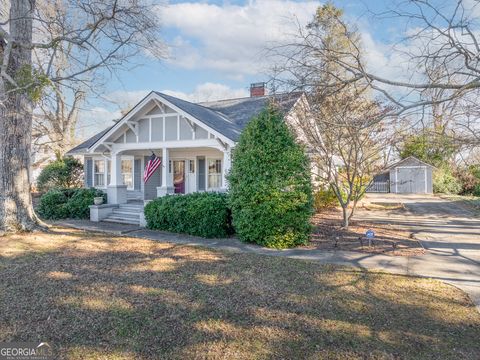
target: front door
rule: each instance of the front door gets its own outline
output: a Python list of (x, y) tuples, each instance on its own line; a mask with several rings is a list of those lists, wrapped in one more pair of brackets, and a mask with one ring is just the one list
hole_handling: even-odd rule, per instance
[(173, 176), (174, 192), (184, 194), (185, 192), (185, 161), (181, 160), (182, 161), (173, 161)]

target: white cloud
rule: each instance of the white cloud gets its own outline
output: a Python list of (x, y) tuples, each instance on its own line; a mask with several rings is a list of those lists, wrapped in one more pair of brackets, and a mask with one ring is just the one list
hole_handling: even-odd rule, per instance
[(187, 93), (175, 91), (167, 90), (161, 91), (169, 95), (173, 96), (192, 102), (214, 101), (217, 100), (245, 97), (249, 95), (247, 89), (240, 88), (234, 89), (222, 84), (208, 82), (197, 86), (192, 93)]
[(104, 98), (106, 104), (110, 103), (112, 104), (111, 108), (100, 106), (96, 106), (89, 108), (88, 105), (80, 112), (79, 117), (80, 121), (77, 127), (77, 133), (80, 138), (87, 138), (113, 124), (112, 121), (122, 118), (122, 110), (127, 110), (135, 105), (151, 91), (149, 90), (125, 91), (119, 90), (105, 95)]
[(173, 39), (171, 49), (171, 62), (179, 66), (190, 69), (197, 69), (201, 68), (227, 72), (235, 76), (259, 73), (266, 66), (266, 61), (262, 54), (266, 48), (274, 43), (282, 42), (296, 30), (297, 24), (304, 25), (312, 19), (316, 9), (321, 4), (317, 1), (306, 0), (299, 2), (295, 1), (267, 0), (251, 0), (242, 6), (226, 3), (219, 5), (187, 2), (174, 4), (159, 8), (161, 18), (165, 28), (173, 28), (178, 30), (179, 35)]
[(79, 117), (79, 121), (76, 132), (79, 139), (86, 139), (98, 132), (113, 124), (113, 120), (119, 119), (122, 115), (120, 110), (112, 110), (102, 107), (97, 106), (90, 109), (86, 108), (81, 110)]
[[(207, 82), (196, 86), (193, 91), (189, 93), (185, 92), (168, 89), (159, 90), (160, 92), (192, 102), (214, 101), (215, 100), (244, 97), (249, 95), (247, 88), (232, 88), (226, 85), (217, 83)], [(123, 91), (119, 90), (108, 94), (104, 97), (108, 100), (112, 102), (120, 109), (125, 109), (134, 106), (152, 90)]]
[(127, 109), (135, 105), (144, 97), (151, 91), (147, 90), (127, 91), (119, 90), (110, 93), (105, 96), (106, 100), (115, 103), (121, 109)]

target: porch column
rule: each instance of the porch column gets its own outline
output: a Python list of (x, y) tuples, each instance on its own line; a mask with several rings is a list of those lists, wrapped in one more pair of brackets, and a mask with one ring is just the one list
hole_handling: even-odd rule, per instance
[(107, 203), (112, 204), (121, 204), (127, 202), (127, 185), (123, 185), (123, 180), (121, 172), (121, 155), (118, 153), (111, 153), (111, 168), (110, 183), (107, 188)]
[(229, 146), (228, 149), (224, 150), (223, 152), (223, 156), (222, 177), (222, 188), (227, 189), (228, 189), (228, 182), (226, 177), (228, 174), (230, 170), (231, 166), (231, 149)]
[(169, 166), (169, 151), (165, 146), (162, 150), (162, 164), (163, 168), (162, 175), (162, 181), (161, 183), (162, 187), (166, 187), (167, 186)]
[(174, 193), (174, 189), (173, 184), (171, 184), (169, 173), (169, 149), (165, 147), (163, 148), (162, 149), (162, 162), (161, 166), (163, 167), (162, 172), (162, 183), (160, 187), (157, 187), (157, 197), (160, 197), (164, 196), (168, 194), (172, 194)]

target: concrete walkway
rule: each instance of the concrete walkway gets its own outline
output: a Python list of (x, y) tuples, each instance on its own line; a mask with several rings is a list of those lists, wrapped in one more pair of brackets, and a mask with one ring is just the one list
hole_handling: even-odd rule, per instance
[[(69, 227), (90, 231), (97, 231), (119, 235), (124, 235), (178, 244), (200, 246), (232, 252), (252, 253), (273, 256), (301, 259), (348, 266), (365, 269), (385, 271), (389, 273), (427, 277), (437, 279), (453, 285), (467, 292), (480, 312), (480, 264), (474, 258), (478, 255), (470, 256), (463, 251), (453, 250), (447, 246), (429, 248), (427, 255), (406, 257), (343, 251), (334, 251), (316, 250), (296, 248), (297, 249), (279, 250), (269, 249), (254, 245), (243, 243), (234, 238), (224, 239), (207, 239), (185, 235), (150, 230), (127, 225), (106, 223), (96, 223), (85, 220), (66, 220), (53, 223), (54, 225)], [(417, 218), (415, 225), (419, 227)], [(403, 217), (398, 221), (404, 221)]]
[(450, 283), (466, 291), (471, 297), (480, 312), (480, 219), (467, 207), (460, 201), (454, 201), (430, 195), (368, 194), (367, 201), (381, 203), (402, 203), (406, 211), (390, 211), (370, 212), (360, 210), (356, 216), (361, 219), (375, 223), (387, 223), (395, 227), (409, 230), (422, 244), (428, 252), (425, 256), (417, 258), (411, 258), (409, 266), (411, 271), (415, 274), (439, 279)]

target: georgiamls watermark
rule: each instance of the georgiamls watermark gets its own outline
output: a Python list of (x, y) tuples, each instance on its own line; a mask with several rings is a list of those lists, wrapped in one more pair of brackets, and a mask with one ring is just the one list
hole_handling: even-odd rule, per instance
[(0, 360), (49, 360), (53, 359), (53, 352), (52, 348), (50, 344), (46, 342), (39, 342), (41, 343), (33, 342), (13, 342), (9, 343), (0, 343)]

